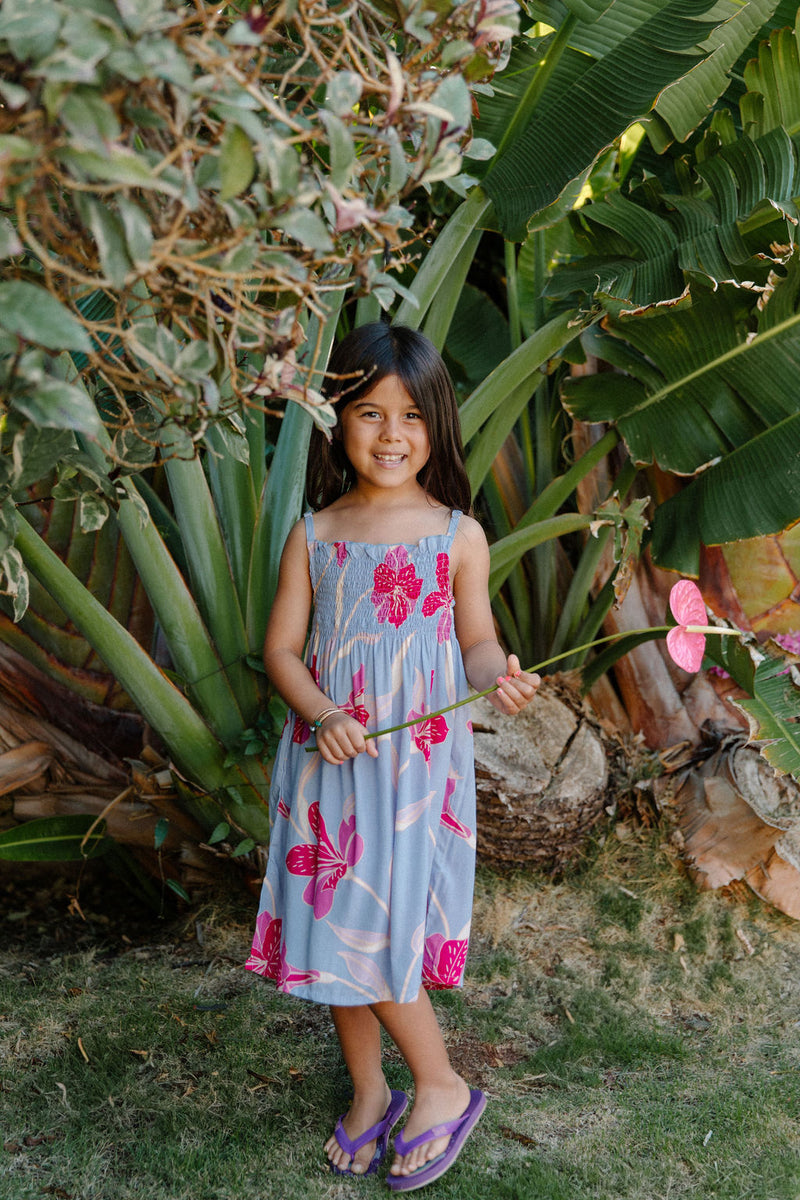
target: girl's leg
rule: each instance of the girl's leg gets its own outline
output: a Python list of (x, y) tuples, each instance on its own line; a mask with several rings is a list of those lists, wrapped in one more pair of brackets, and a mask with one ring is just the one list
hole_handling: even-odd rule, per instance
[[(390, 1091), (384, 1077), (381, 1062), (381, 1026), (368, 1006), (342, 1007), (336, 1006), (330, 1010), (345, 1062), (353, 1084), (354, 1094), (350, 1108), (343, 1120), (343, 1126), (349, 1138), (355, 1139), (381, 1120), (391, 1099)], [(334, 1135), (330, 1137), (325, 1147), (330, 1162), (341, 1169), (349, 1168), (355, 1173), (363, 1173), (372, 1161), (376, 1146), (374, 1142), (362, 1147), (351, 1162), (349, 1156), (340, 1146)]]
[[(403, 1131), (406, 1140), (410, 1140), (440, 1123), (460, 1116), (470, 1103), (470, 1090), (467, 1084), (452, 1068), (434, 1010), (426, 991), (421, 990), (414, 1003), (402, 1004), (384, 1002), (372, 1005), (373, 1012), (397, 1046), (413, 1075), (415, 1087), (414, 1103)], [(449, 1138), (443, 1137), (425, 1144), (403, 1157), (397, 1156), (390, 1170), (392, 1174), (407, 1175), (447, 1150)]]

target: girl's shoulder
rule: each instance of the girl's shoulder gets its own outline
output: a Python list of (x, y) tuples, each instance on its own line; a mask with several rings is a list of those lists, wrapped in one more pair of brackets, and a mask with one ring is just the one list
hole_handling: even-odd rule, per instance
[(474, 517), (461, 513), (455, 530), (454, 543), (460, 542), (465, 548), (474, 549), (488, 545), (485, 533), (481, 525)]
[(459, 517), (453, 538), (451, 557), (453, 568), (456, 573), (462, 564), (469, 563), (474, 566), (481, 566), (484, 559), (488, 560), (489, 551), (487, 539), (481, 524), (474, 518), (463, 513)]
[(305, 516), (294, 523), (290, 529), (284, 544), (283, 555), (287, 558), (293, 558), (308, 561), (307, 546), (308, 540), (307, 536), (308, 524)]

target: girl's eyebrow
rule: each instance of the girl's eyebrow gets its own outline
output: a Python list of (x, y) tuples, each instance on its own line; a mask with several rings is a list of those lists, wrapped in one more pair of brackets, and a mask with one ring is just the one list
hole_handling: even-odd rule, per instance
[[(380, 403), (365, 399), (353, 402), (353, 408), (358, 409), (365, 408), (371, 410), (384, 408)], [(421, 412), (422, 411), (416, 403), (412, 400), (407, 406), (404, 406), (404, 411), (412, 411)]]

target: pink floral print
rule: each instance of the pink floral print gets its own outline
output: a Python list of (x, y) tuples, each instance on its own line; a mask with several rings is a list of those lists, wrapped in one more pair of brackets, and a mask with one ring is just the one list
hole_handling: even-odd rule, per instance
[(456, 781), (451, 775), (448, 779), (446, 784), (440, 824), (458, 836), (468, 841), (472, 838), (472, 831), (456, 815), (451, 806), (451, 799), (456, 787)]
[(440, 615), (437, 627), (437, 639), (439, 643), (446, 642), (450, 637), (452, 625), (452, 609), (454, 605), (454, 599), (450, 579), (449, 556), (444, 552), (437, 554), (436, 577), (438, 590), (430, 593), (423, 599), (422, 612), (425, 617), (432, 615), (442, 607), (444, 611)]
[(420, 720), (411, 727), (411, 736), (414, 743), (424, 756), (426, 763), (430, 763), (431, 751), (431, 746), (442, 742), (446, 739), (449, 729), (444, 714), (433, 717), (425, 717), (424, 713), (412, 710), (407, 713), (406, 721), (410, 721), (420, 717)]
[(302, 844), (291, 849), (286, 856), (286, 865), (289, 872), (294, 875), (309, 876), (310, 880), (303, 893), (303, 901), (313, 908), (315, 919), (320, 919), (328, 915), (332, 907), (336, 888), (349, 869), (355, 866), (362, 856), (364, 847), (363, 839), (355, 832), (355, 815), (341, 822), (338, 833), (338, 849), (332, 844), (319, 809), (319, 802), (315, 801), (309, 806), (308, 814), (311, 831), (317, 839), (316, 843)]
[(335, 542), (334, 545), (336, 552), (337, 565), (340, 569), (344, 564), (347, 557), (347, 547), (345, 542)]
[(374, 570), (371, 600), (376, 609), (376, 620), (381, 623), (388, 621), (397, 628), (404, 622), (413, 611), (421, 591), (423, 580), (416, 575), (414, 564), (409, 561), (406, 546), (399, 545), (389, 550), (384, 559)]
[(364, 726), (368, 724), (369, 716), (368, 710), (362, 703), (365, 691), (365, 674), (364, 665), (362, 664), (352, 677), (352, 688), (347, 703), (341, 706), (342, 710), (352, 716)]
[(459, 986), (465, 966), (468, 946), (467, 940), (447, 940), (442, 933), (435, 933), (426, 938), (424, 946), (422, 977), (423, 986), (428, 990), (440, 990)]
[(285, 947), (282, 943), (282, 919), (273, 918), (269, 912), (263, 910), (257, 917), (255, 935), (249, 958), (245, 964), (246, 968), (275, 981), (281, 990), (288, 992), (295, 987), (302, 986), (315, 982), (320, 976), (318, 971), (299, 971), (289, 965), (286, 959)]
[(290, 817), (290, 809), (285, 800), (282, 796), (278, 801), (277, 811), (278, 815), (287, 819)]

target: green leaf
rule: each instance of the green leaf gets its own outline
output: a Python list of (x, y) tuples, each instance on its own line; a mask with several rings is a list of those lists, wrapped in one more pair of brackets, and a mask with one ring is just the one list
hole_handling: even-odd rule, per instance
[(29, 578), (19, 551), (14, 546), (9, 546), (0, 557), (0, 593), (10, 596), (13, 603), (13, 614), (15, 623), (21, 621), (29, 605)]
[[(769, 131), (755, 142), (745, 135), (696, 165), (696, 173), (706, 183), (705, 196), (695, 189), (684, 196), (662, 193), (657, 181), (650, 179), (627, 195), (612, 190), (601, 202), (584, 207), (572, 216), (572, 227), (581, 252), (575, 262), (557, 271), (545, 289), (546, 296), (565, 297), (572, 292), (601, 293), (645, 307), (681, 297), (688, 281), (705, 278), (715, 284), (734, 281), (749, 288), (767, 286), (770, 270), (782, 264), (797, 220), (794, 196), (800, 187), (792, 142), (783, 129)], [(766, 213), (770, 219), (767, 233), (750, 245), (750, 227), (761, 228)]]
[(438, 295), (455, 262), (463, 265), (465, 254), (471, 260), (478, 241), (480, 224), (490, 207), (490, 203), (477, 187), (467, 200), (460, 205), (449, 219), (437, 237), (434, 247), (425, 257), (410, 289), (414, 301), (406, 300), (400, 305), (395, 318), (396, 322), (418, 329)]
[(0, 326), (26, 340), (53, 350), (73, 350), (88, 353), (91, 349), (91, 343), (88, 333), (72, 313), (44, 288), (22, 280), (13, 280), (0, 283)]
[(135, 202), (127, 196), (119, 196), (117, 202), (119, 213), (127, 245), (128, 251), (133, 262), (140, 267), (149, 262), (151, 257), (153, 241), (153, 233), (149, 218), (143, 209)]
[(309, 209), (295, 208), (275, 222), (285, 233), (307, 249), (322, 252), (332, 251), (334, 247), (328, 228), (318, 214)]
[(470, 382), (478, 383), (502, 362), (511, 350), (508, 322), (505, 315), (487, 294), (470, 284), (464, 284), (460, 290), (458, 301), (447, 335), (447, 352), (449, 357), (455, 360)]
[(160, 818), (156, 823), (154, 830), (154, 846), (156, 850), (161, 849), (169, 833), (170, 825), (169, 821), (165, 818)]
[(238, 125), (231, 125), (226, 130), (220, 149), (220, 199), (226, 201), (245, 191), (252, 181), (256, 170), (256, 163), (250, 138)]
[(494, 596), (511, 570), (519, 561), (525, 552), (549, 540), (562, 537), (566, 534), (582, 529), (589, 529), (594, 519), (591, 514), (567, 513), (544, 520), (516, 529), (511, 533), (495, 542), (490, 548), (490, 557), (491, 565), (489, 587), (490, 596)]
[[(800, 263), (796, 260), (785, 278), (778, 281), (757, 316), (757, 333), (742, 320), (742, 298), (737, 289), (720, 287), (714, 292), (693, 288), (691, 308), (657, 311), (648, 319), (609, 319), (608, 327), (638, 352), (641, 369), (632, 355), (627, 368), (640, 379), (600, 376), (565, 386), (565, 404), (577, 419), (615, 422), (635, 462), (658, 462), (662, 468), (681, 474), (691, 474), (797, 412), (796, 383), (800, 351), (800, 310), (794, 311), (800, 299)], [(603, 357), (602, 340), (595, 340), (594, 345)], [(770, 378), (770, 389), (764, 389), (764, 379)]]
[[(267, 619), (277, 586), (280, 559), (289, 531), (301, 512), (305, 488), (306, 465), (311, 428), (311, 416), (298, 404), (292, 403), (283, 417), (272, 463), (261, 497), (254, 536), (247, 595), (247, 625), (248, 641), (251, 651), (262, 648)], [(319, 353), (315, 373), (309, 382), (309, 387), (318, 388), (328, 361), (338, 322), (343, 295), (342, 290), (331, 298), (331, 310), (323, 324), (315, 317), (309, 323), (307, 346), (318, 345)]]
[[(524, 128), (515, 134), (512, 146), (502, 146), (483, 180), (482, 186), (494, 203), (502, 233), (511, 240), (524, 241), (529, 219), (555, 201), (568, 185), (587, 169), (633, 122), (647, 115), (662, 89), (694, 67), (701, 57), (698, 46), (717, 22), (701, 20), (709, 7), (707, 0), (669, 0), (665, 3), (650, 3), (646, 0), (619, 0), (594, 24), (578, 26), (570, 48), (562, 53), (527, 114)], [(521, 75), (515, 92), (523, 102), (528, 80)], [(496, 140), (478, 127), (479, 134)]]
[[(529, 337), (525, 342), (500, 363), (472, 393), (460, 410), (463, 438), (468, 442), (496, 410), (500, 410), (506, 399), (520, 388), (531, 386), (546, 370), (549, 359), (555, 356), (567, 342), (578, 336), (579, 330), (571, 312), (555, 317)], [(510, 421), (509, 430), (518, 415), (518, 411)]]
[(779, 771), (800, 779), (800, 690), (791, 671), (784, 660), (767, 658), (756, 667), (752, 698), (733, 702), (747, 715), (750, 722), (750, 740), (759, 744), (762, 755)]
[(800, 51), (797, 38), (797, 29), (786, 28), (773, 32), (768, 43), (762, 42), (758, 48), (758, 54), (744, 67), (744, 78), (747, 90), (740, 102), (741, 119), (747, 129), (753, 131), (754, 136), (778, 127), (783, 127), (794, 137), (800, 132), (800, 90), (797, 85), (800, 72)]
[[(98, 822), (91, 815), (66, 815), (33, 820), (0, 832), (0, 860), (13, 861), (77, 861), (104, 853), (113, 844), (105, 835), (105, 822)], [(88, 834), (93, 825), (93, 833)]]
[(250, 852), (255, 848), (256, 842), (251, 838), (247, 838), (240, 842), (231, 853), (231, 857), (233, 858), (241, 856)]
[(132, 268), (122, 224), (118, 217), (107, 205), (92, 197), (83, 197), (79, 195), (76, 199), (76, 205), (96, 244), (102, 270), (107, 279), (115, 289), (123, 288), (127, 275)]
[(74, 430), (94, 436), (102, 429), (102, 423), (96, 409), (84, 390), (50, 377), (43, 377), (37, 383), (33, 394), (14, 396), (14, 407), (38, 424), (47, 428)]
[(4, 0), (0, 12), (0, 38), (7, 41), (12, 55), (21, 63), (38, 62), (54, 49), (61, 26), (63, 13), (59, 6), (51, 0), (43, 0), (35, 5), (19, 0)]
[(696, 575), (699, 567), (698, 548), (700, 542), (710, 545), (779, 532), (800, 519), (800, 414), (794, 414), (764, 432), (699, 475), (682, 490), (659, 506), (654, 517), (651, 549), (655, 561), (665, 567)]
[(91, 532), (100, 529), (105, 523), (109, 515), (109, 509), (107, 501), (101, 496), (94, 492), (83, 492), (80, 497), (79, 504), (79, 524), (82, 532)]
[(179, 198), (182, 190), (160, 175), (154, 173), (144, 158), (127, 148), (113, 146), (106, 154), (95, 151), (66, 148), (58, 152), (58, 156), (68, 168), (74, 169), (78, 176), (89, 180), (154, 190)]
[(325, 126), (328, 142), (330, 162), (330, 181), (334, 188), (341, 189), (347, 184), (356, 159), (355, 147), (351, 133), (343, 121), (332, 113), (322, 110), (319, 115)]
[[(726, 0), (725, 6), (730, 14), (723, 24), (713, 30), (703, 48), (712, 52), (680, 80), (667, 86), (658, 97), (654, 106), (655, 119), (650, 121), (647, 127), (648, 136), (661, 153), (673, 139), (682, 143), (706, 119), (713, 104), (729, 87), (731, 70), (753, 39), (758, 36), (778, 5), (778, 0), (750, 0), (742, 6), (735, 0)], [(723, 8), (719, 5), (715, 12), (722, 16)]]
[(29, 96), (28, 90), (19, 85), (0, 79), (0, 94), (5, 102), (6, 106), (13, 111), (23, 107), (27, 103)]
[(327, 108), (337, 116), (344, 117), (352, 113), (358, 104), (363, 90), (363, 81), (360, 75), (351, 71), (339, 71), (330, 77), (327, 83), (325, 103)]
[(0, 217), (0, 261), (22, 254), (24, 251), (24, 247), (18, 236), (16, 229), (7, 217)]
[(207, 839), (208, 845), (214, 845), (226, 839), (230, 832), (231, 826), (224, 821), (217, 824)]
[(89, 87), (78, 86), (70, 92), (60, 109), (60, 117), (70, 133), (76, 148), (92, 148), (104, 150), (106, 145), (119, 139), (121, 135), (121, 127), (115, 111), (108, 102)]
[(147, 720), (159, 730), (179, 768), (210, 791), (222, 786), (225, 776), (222, 768), (223, 752), (219, 744), (199, 714), (149, 657), (132, 636), (79, 581), (19, 512), (16, 544), (27, 567), (52, 595), (57, 595), (59, 605), (119, 680)]
[(26, 423), (24, 427), (13, 439), (12, 448), (13, 465), (12, 486), (16, 492), (20, 492), (49, 475), (55, 467), (73, 455), (75, 451), (75, 441), (72, 433), (64, 429), (44, 428), (36, 424)]
[(565, 7), (584, 23), (592, 23), (600, 18), (610, 7), (614, 0), (563, 0)]
[(168, 887), (183, 900), (187, 903), (192, 903), (189, 895), (183, 887), (176, 880), (169, 878), (165, 880), (167, 888)]

